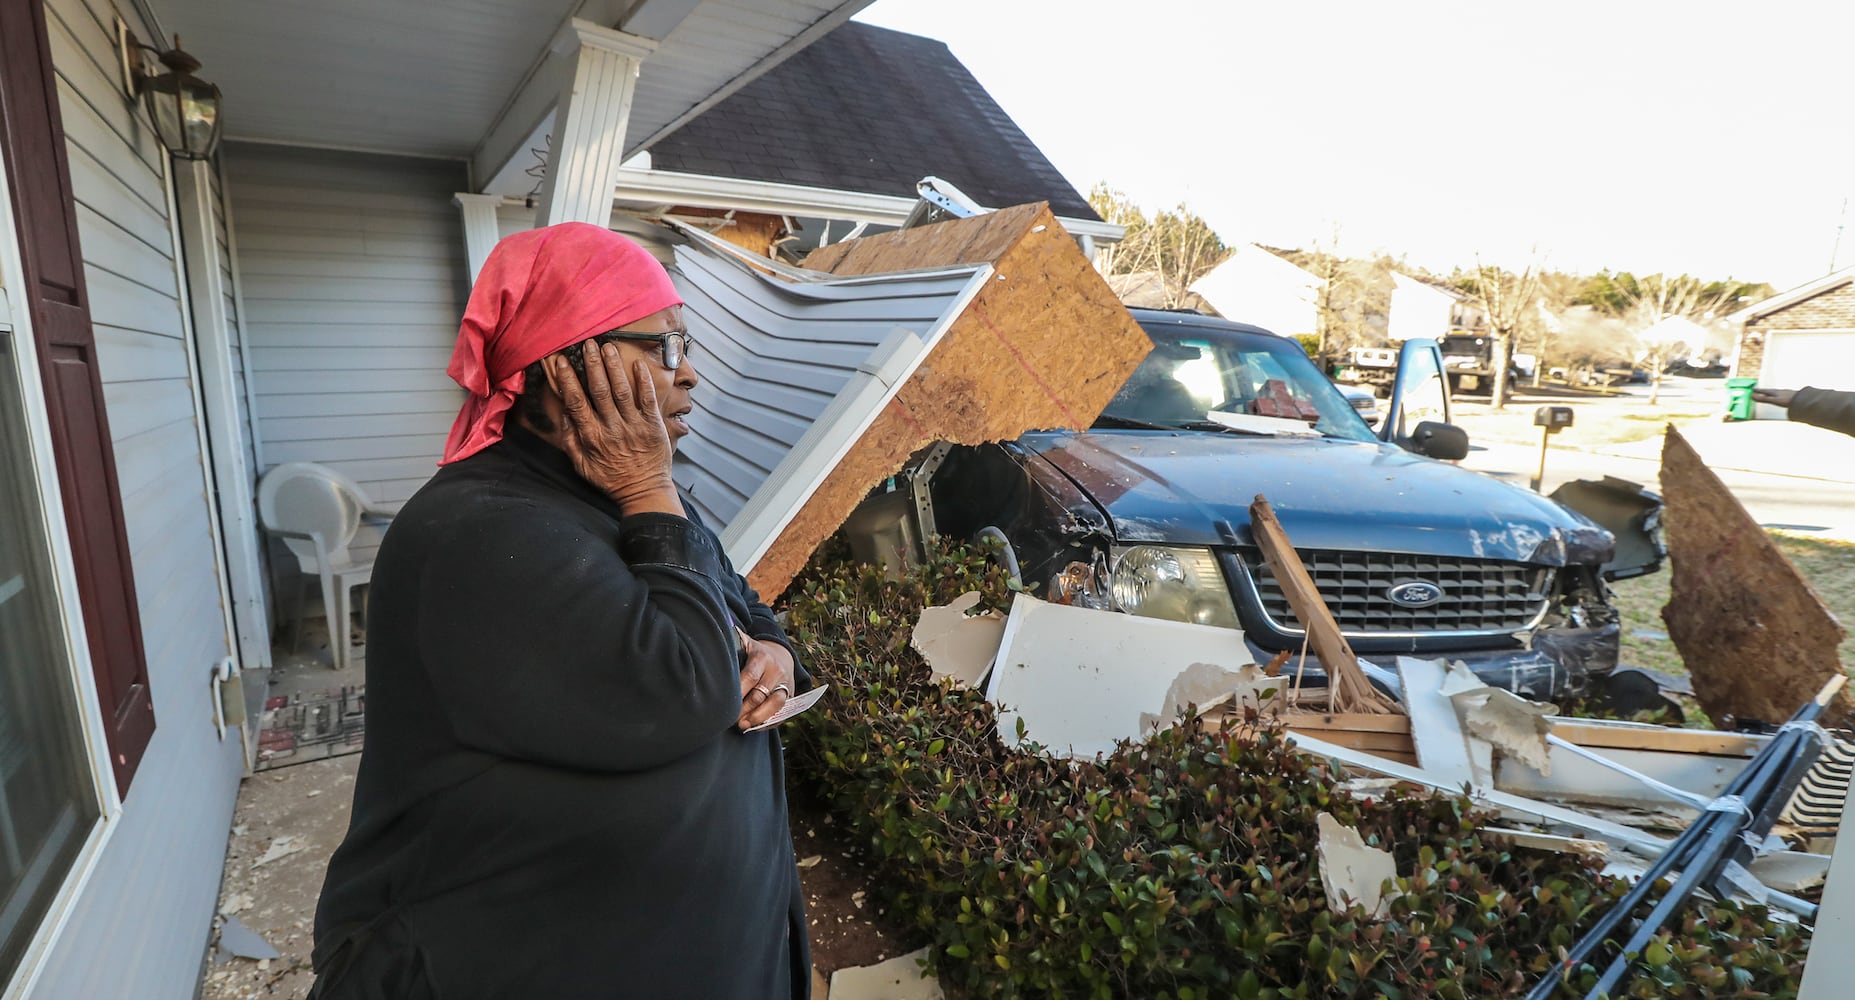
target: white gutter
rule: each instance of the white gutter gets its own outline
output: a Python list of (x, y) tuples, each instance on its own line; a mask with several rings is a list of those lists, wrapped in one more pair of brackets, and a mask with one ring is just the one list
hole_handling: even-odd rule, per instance
[[(615, 198), (621, 202), (737, 210), (774, 215), (823, 217), (884, 226), (900, 226), (919, 200), (913, 197), (887, 196), (763, 181), (625, 167), (620, 169)], [(1065, 230), (1075, 237), (1088, 237), (1098, 243), (1116, 243), (1124, 237), (1125, 227), (1095, 220), (1058, 217)]]

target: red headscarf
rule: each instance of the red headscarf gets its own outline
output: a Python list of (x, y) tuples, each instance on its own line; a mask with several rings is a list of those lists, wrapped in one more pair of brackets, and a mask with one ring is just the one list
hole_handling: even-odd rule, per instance
[(639, 245), (605, 228), (587, 223), (571, 222), (520, 232), (495, 245), (472, 289), (447, 374), (470, 393), (450, 432), (440, 465), (461, 460), (501, 440), (506, 413), (524, 387), (524, 368), (554, 352), (683, 302), (662, 265)]

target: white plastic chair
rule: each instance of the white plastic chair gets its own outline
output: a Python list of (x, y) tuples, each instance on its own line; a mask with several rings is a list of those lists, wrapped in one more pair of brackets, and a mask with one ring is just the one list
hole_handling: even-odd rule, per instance
[[(261, 522), (268, 531), (282, 539), (305, 575), (319, 578), (336, 670), (351, 666), (352, 654), (349, 638), (353, 588), (369, 583), (374, 563), (355, 559), (348, 549), (364, 519), (391, 519), (392, 512), (375, 505), (355, 482), (333, 469), (311, 463), (285, 463), (269, 470), (259, 479), (257, 501)], [(299, 591), (294, 635), (300, 640), (302, 603)]]

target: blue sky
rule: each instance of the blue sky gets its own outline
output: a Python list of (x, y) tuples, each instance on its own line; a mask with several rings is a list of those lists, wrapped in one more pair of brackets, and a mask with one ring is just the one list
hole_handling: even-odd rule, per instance
[[(943, 40), (1079, 190), (1106, 180), (1151, 209), (1186, 202), (1226, 239), (1296, 247), (1329, 240), (1337, 224), (1342, 254), (1384, 250), (1439, 271), (1481, 259), (1515, 266), (1535, 254), (1549, 267), (1586, 273), (1603, 267), (1798, 284), (1828, 270), (1846, 197), (1855, 194), (1855, 92), (1849, 73), (1848, 39), (1855, 36), (1855, 5), (1783, 0), (1754, 4), (1566, 0), (1553, 4), (1406, 2), (1251, 3), (1186, 0), (1104, 3), (1093, 0), (876, 0), (857, 19)], [(1837, 265), (1855, 265), (1855, 230), (1842, 240)]]

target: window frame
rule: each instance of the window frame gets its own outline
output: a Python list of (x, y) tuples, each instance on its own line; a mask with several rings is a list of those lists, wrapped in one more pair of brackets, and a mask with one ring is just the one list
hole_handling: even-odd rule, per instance
[(46, 542), (57, 621), (49, 623), (62, 646), (69, 695), (75, 698), (84, 752), (84, 767), (99, 815), (90, 828), (11, 975), (0, 984), (0, 998), (28, 997), (42, 972), (45, 961), (95, 873), (109, 840), (121, 825), (122, 806), (78, 588), (76, 562), (67, 526), (66, 511), (53, 449), (52, 426), (45, 390), (43, 366), (29, 304), (20, 293), (27, 291), (21, 236), (13, 207), (11, 181), (4, 158), (0, 156), (0, 326), (14, 347), (28, 458), (39, 500), (39, 531)]

